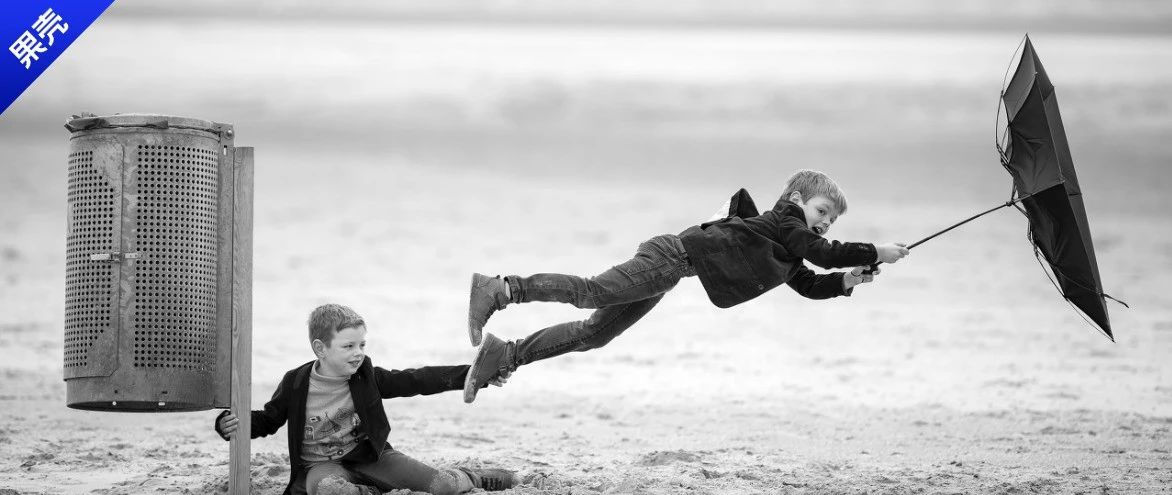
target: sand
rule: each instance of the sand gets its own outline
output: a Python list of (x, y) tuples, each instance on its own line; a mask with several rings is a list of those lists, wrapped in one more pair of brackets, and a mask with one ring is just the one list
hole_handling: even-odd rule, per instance
[[(303, 322), (314, 305), (336, 301), (354, 307), (369, 321), (369, 356), (387, 369), (468, 362), (473, 355), (463, 331), (469, 273), (597, 272), (628, 257), (640, 241), (704, 220), (736, 187), (748, 187), (761, 204), (772, 203), (785, 176), (798, 165), (826, 169), (851, 193), (851, 208), (829, 234), (839, 240), (912, 240), (1004, 200), (1009, 184), (989, 146), (996, 87), (1017, 37), (969, 33), (947, 77), (872, 66), (862, 80), (790, 53), (802, 73), (748, 68), (716, 57), (708, 62), (742, 71), (722, 78), (690, 74), (681, 60), (659, 60), (664, 69), (622, 68), (581, 54), (581, 66), (524, 65), (532, 39), (565, 43), (547, 32), (485, 31), (489, 54), (514, 63), (511, 76), (476, 65), (475, 52), (461, 52), (458, 76), (426, 89), (426, 74), (444, 74), (442, 36), (426, 29), (383, 37), (361, 27), (410, 78), (389, 80), (384, 94), (368, 78), (313, 99), (315, 84), (346, 78), (309, 71), (258, 96), (207, 89), (218, 79), (270, 84), (278, 70), (243, 49), (215, 76), (197, 76), (186, 99), (146, 90), (152, 83), (130, 77), (138, 102), (109, 78), (135, 41), (123, 20), (97, 27), (0, 120), (5, 180), (0, 182), (0, 377), (0, 493), (221, 493), (226, 490), (228, 447), (210, 428), (215, 413), (125, 414), (78, 411), (65, 408), (62, 360), (66, 132), (57, 126), (69, 112), (159, 110), (236, 123), (238, 144), (257, 146), (253, 397), (259, 409), (284, 371), (311, 359)], [(1170, 109), (1159, 105), (1172, 78), (1158, 69), (1134, 77), (1098, 74), (1096, 65), (1124, 64), (1136, 46), (1167, 55), (1168, 38), (1084, 38), (1068, 33), (1036, 44), (1056, 82), (1067, 67), (1062, 103), (1081, 176), (1105, 289), (1133, 307), (1109, 306), (1118, 342), (1100, 336), (1062, 301), (1032, 257), (1021, 215), (1006, 209), (924, 245), (847, 299), (808, 301), (783, 288), (730, 310), (714, 308), (695, 279), (685, 280), (644, 320), (604, 348), (522, 367), (504, 388), (485, 390), (471, 406), (457, 393), (385, 401), (395, 447), (432, 465), (487, 465), (516, 469), (524, 480), (511, 494), (825, 493), (891, 494), (1166, 493), (1172, 483), (1172, 303), (1160, 280), (1172, 264), (1172, 220), (1167, 216)], [(252, 493), (280, 494), (288, 477), (285, 429), (252, 443)], [(509, 308), (492, 319), (487, 330), (510, 339), (587, 312), (559, 305), (535, 304)], [(897, 65), (917, 52), (923, 34), (838, 34), (876, 43)], [(791, 41), (759, 39), (745, 49), (723, 34), (715, 52), (766, 58)], [(152, 25), (145, 30), (185, 35), (234, 32), (238, 24)], [(623, 43), (581, 37), (581, 53), (614, 53)], [(413, 59), (393, 51), (414, 41), (422, 51)], [(671, 51), (661, 46), (633, 56), (652, 59)], [(343, 73), (364, 58), (335, 59)], [(709, 33), (655, 34), (667, 41)], [(836, 39), (836, 33), (813, 33), (804, 41)], [(848, 62), (871, 54), (841, 49)], [(494, 90), (465, 94), (478, 80)], [(272, 41), (295, 45), (296, 35)]]

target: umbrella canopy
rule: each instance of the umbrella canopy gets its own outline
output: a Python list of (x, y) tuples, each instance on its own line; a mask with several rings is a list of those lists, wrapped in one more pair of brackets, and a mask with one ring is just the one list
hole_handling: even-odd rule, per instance
[(1029, 233), (1036, 250), (1049, 265), (1064, 297), (1080, 310), (1113, 341), (1112, 333), (1082, 196), (1062, 122), (1053, 85), (1044, 69), (1032, 44), (1027, 35), (1016, 71), (1002, 94), (1008, 123), (1004, 148), (999, 142), (1002, 164), (1011, 175), (1017, 196), (1029, 221)]

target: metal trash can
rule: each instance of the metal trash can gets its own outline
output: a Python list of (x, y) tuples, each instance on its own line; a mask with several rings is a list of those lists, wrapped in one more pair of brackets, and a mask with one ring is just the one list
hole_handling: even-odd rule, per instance
[(203, 410), (230, 406), (233, 309), (251, 290), (251, 248), (252, 148), (234, 148), (232, 125), (174, 116), (135, 114), (74, 117), (65, 126), (71, 133), (69, 159), (64, 344), (64, 371), (67, 405), (76, 409), (135, 412)]

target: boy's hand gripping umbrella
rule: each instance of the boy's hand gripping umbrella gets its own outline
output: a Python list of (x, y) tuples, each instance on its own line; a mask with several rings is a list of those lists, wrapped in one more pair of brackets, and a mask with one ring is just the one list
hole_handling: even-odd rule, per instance
[(998, 132), (997, 147), (1001, 163), (1013, 178), (1012, 200), (980, 213), (909, 245), (909, 249), (979, 217), (1004, 207), (1013, 206), (1026, 215), (1029, 225), (1029, 236), (1039, 261), (1045, 260), (1063, 297), (1090, 320), (1101, 332), (1114, 342), (1104, 298), (1116, 300), (1103, 292), (1081, 192), (1058, 107), (1054, 88), (1028, 36), (1024, 38), (1017, 70), (1001, 94), (1007, 122), (1004, 132)]

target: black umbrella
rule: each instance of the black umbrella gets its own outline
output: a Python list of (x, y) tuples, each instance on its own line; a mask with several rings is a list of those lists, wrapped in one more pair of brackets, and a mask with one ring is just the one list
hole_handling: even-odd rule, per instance
[(1107, 296), (1103, 291), (1082, 196), (1058, 106), (1054, 87), (1040, 61), (1028, 35), (1025, 39), (1017, 69), (1002, 95), (1007, 121), (1005, 146), (998, 144), (1002, 164), (1013, 178), (1014, 189), (1029, 221), (1029, 237), (1035, 247), (1035, 253), (1047, 262), (1063, 296), (1097, 325), (1108, 338), (1114, 340), (1105, 303)]
[(1024, 40), (1017, 69), (1002, 93), (1007, 125), (1002, 142), (997, 143), (1001, 163), (1013, 178), (1013, 199), (969, 218), (908, 246), (911, 248), (967, 222), (1003, 207), (1014, 206), (1026, 216), (1029, 222), (1029, 238), (1034, 246), (1035, 256), (1045, 260), (1063, 297), (1084, 314), (1109, 338), (1114, 341), (1105, 302), (1110, 297), (1103, 292), (1083, 201), (1052, 84), (1028, 36)]

